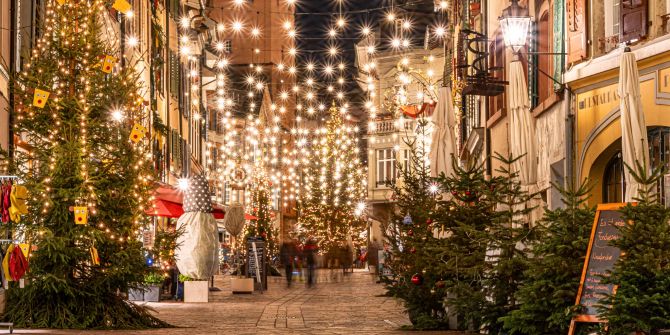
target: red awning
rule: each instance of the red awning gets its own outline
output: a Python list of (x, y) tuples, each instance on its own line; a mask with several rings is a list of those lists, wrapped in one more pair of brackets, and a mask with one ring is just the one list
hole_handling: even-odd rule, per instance
[[(157, 216), (173, 218), (179, 218), (184, 212), (182, 207), (183, 199), (183, 193), (177, 189), (168, 185), (161, 184), (154, 192), (154, 199), (150, 208), (145, 211), (146, 214), (152, 216)], [(223, 219), (225, 215), (225, 211), (220, 205), (212, 204), (213, 209), (212, 213), (215, 219)], [(245, 213), (245, 220), (253, 220), (257, 219), (256, 217)]]

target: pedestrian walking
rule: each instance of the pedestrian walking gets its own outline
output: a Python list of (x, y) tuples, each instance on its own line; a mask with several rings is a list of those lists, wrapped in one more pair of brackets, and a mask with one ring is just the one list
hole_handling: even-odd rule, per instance
[(303, 248), (303, 253), (307, 266), (307, 286), (310, 287), (315, 284), (315, 271), (316, 255), (318, 250), (318, 246), (316, 240), (312, 237), (310, 237), (305, 244)]
[(290, 289), (292, 282), (293, 271), (294, 265), (294, 260), (297, 254), (297, 249), (294, 241), (290, 240), (282, 243), (280, 250), (280, 255), (281, 261), (285, 268), (286, 277), (287, 285)]

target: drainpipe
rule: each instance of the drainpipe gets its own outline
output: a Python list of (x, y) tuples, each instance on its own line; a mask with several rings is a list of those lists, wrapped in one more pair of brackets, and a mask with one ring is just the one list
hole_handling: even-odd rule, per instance
[[(16, 71), (18, 61), (16, 55), (17, 55), (16, 51), (18, 47), (17, 40), (17, 36), (18, 32), (17, 27), (17, 18), (19, 14), (17, 11), (16, 0), (10, 2), (10, 45), (10, 57), (7, 71), (10, 76)], [(9, 112), (8, 119), (8, 158), (12, 160), (14, 152), (14, 103), (15, 99), (14, 94), (10, 91), (8, 95)]]

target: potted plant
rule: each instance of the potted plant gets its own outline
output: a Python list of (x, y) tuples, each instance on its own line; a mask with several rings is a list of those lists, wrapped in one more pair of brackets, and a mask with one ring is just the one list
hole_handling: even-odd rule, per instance
[(184, 302), (190, 303), (197, 302), (208, 302), (208, 293), (209, 295), (208, 281), (204, 280), (197, 280), (189, 277), (185, 275), (179, 274), (179, 281), (184, 283), (183, 284)]
[(160, 299), (160, 289), (164, 281), (164, 277), (159, 274), (154, 272), (149, 274), (145, 277), (146, 290), (144, 292), (144, 301), (149, 302), (158, 302)]

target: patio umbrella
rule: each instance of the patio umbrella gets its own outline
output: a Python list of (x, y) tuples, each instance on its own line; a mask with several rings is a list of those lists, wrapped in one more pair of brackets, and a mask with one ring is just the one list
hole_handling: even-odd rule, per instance
[(432, 135), (431, 148), (429, 156), (431, 167), (431, 176), (437, 177), (441, 172), (448, 176), (452, 173), (452, 161), (453, 157), (456, 153), (456, 142), (454, 130), (455, 120), (453, 106), (452, 96), (450, 87), (440, 87), (438, 94), (438, 99), (437, 106), (433, 114), (433, 119), (434, 127)]
[[(639, 81), (638, 67), (637, 67), (635, 55), (627, 48), (622, 55), (619, 78), (618, 93), (620, 100), (620, 117), (622, 136), (622, 150), (623, 162), (633, 169), (637, 169), (637, 161), (644, 169), (648, 169), (649, 159), (649, 152), (645, 117), (642, 108)], [(639, 190), (641, 186), (632, 176), (627, 168), (624, 168), (624, 176), (626, 185), (625, 196), (625, 202), (631, 202), (635, 198), (639, 196)]]
[(535, 131), (532, 117), (530, 111), (529, 95), (524, 76), (524, 70), (520, 61), (516, 60), (510, 64), (510, 68), (508, 105), (511, 116), (510, 125), (510, 138), (511, 152), (514, 158), (521, 157), (513, 163), (513, 168), (518, 174), (522, 185), (529, 186), (536, 183), (536, 146)]

